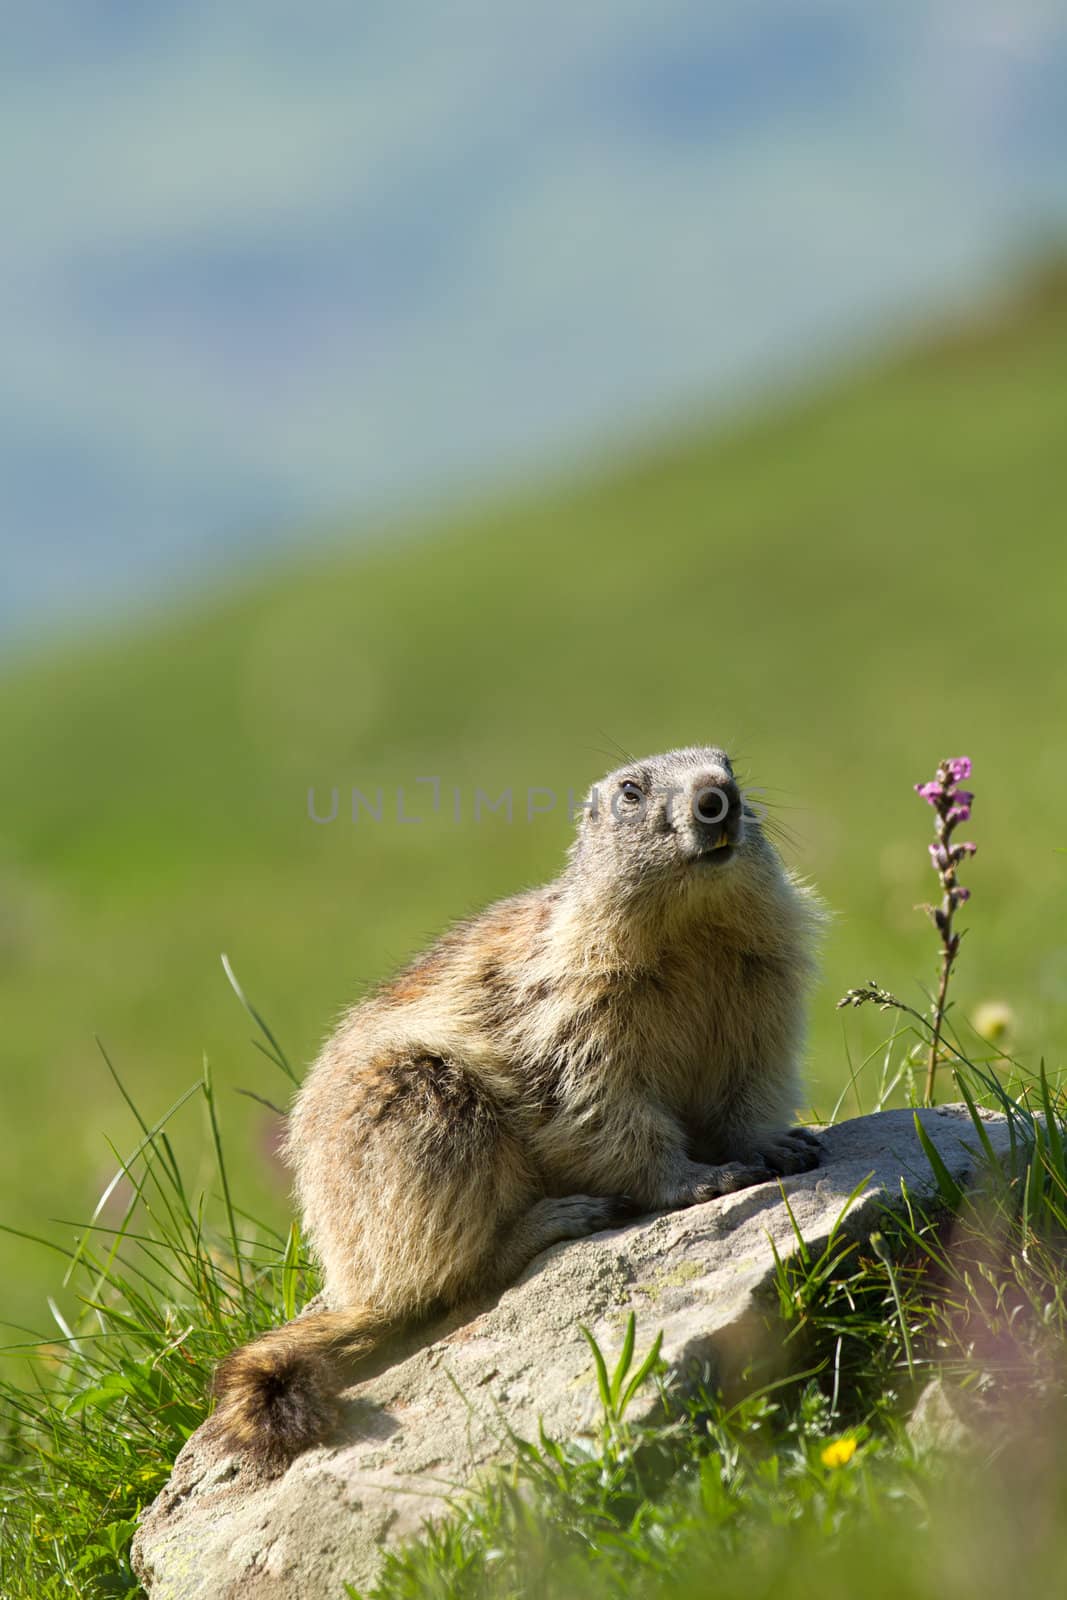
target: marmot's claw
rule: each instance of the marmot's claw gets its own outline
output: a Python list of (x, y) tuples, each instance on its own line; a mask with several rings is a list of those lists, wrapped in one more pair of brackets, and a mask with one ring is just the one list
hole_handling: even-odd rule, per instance
[(792, 1128), (771, 1139), (760, 1149), (760, 1156), (776, 1176), (793, 1175), (811, 1170), (820, 1164), (823, 1149), (822, 1142), (806, 1129)]
[(775, 1175), (761, 1158), (746, 1162), (732, 1162), (700, 1168), (699, 1175), (689, 1184), (675, 1191), (670, 1197), (669, 1204), (672, 1208), (702, 1204), (740, 1190), (771, 1181)]
[(714, 1198), (767, 1182), (773, 1178), (774, 1173), (761, 1154), (759, 1158), (749, 1162), (734, 1162), (726, 1163), (716, 1169), (715, 1179), (707, 1186), (709, 1190), (708, 1198)]
[(823, 1141), (820, 1136), (811, 1130), (802, 1126), (796, 1126), (788, 1131), (786, 1137), (803, 1142), (820, 1151), (823, 1149)]

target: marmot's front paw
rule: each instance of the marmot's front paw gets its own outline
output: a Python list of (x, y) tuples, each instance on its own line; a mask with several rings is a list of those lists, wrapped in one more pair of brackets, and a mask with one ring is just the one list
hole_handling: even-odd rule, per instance
[(543, 1200), (534, 1210), (539, 1219), (552, 1233), (557, 1241), (584, 1237), (594, 1232), (615, 1227), (624, 1217), (634, 1214), (621, 1197), (610, 1197), (575, 1194), (563, 1197)]
[(671, 1209), (701, 1204), (739, 1190), (770, 1181), (775, 1175), (767, 1164), (758, 1157), (749, 1162), (732, 1162), (716, 1165), (692, 1164), (685, 1177), (670, 1186), (661, 1203)]
[(764, 1161), (773, 1174), (783, 1176), (810, 1171), (819, 1165), (822, 1157), (822, 1143), (817, 1136), (799, 1126), (771, 1136), (760, 1143), (757, 1156)]

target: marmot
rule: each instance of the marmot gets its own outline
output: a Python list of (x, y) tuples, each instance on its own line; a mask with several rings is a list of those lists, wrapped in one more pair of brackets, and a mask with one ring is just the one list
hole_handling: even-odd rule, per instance
[(721, 748), (690, 748), (627, 764), (597, 785), (587, 799), (566, 867), (554, 883), (497, 903), (446, 933), (427, 953), (346, 1014), (298, 1093), (290, 1117), (287, 1150), (309, 1239), (322, 1265), (327, 1311), (308, 1315), (228, 1355), (215, 1375), (219, 1425), (231, 1443), (275, 1470), (328, 1435), (349, 1366), (395, 1327), (509, 1283), (546, 1246), (611, 1226), (622, 1214), (687, 1206), (818, 1165), (819, 1140), (790, 1123), (797, 1106), (804, 1003), (821, 911), (816, 895), (787, 872)]

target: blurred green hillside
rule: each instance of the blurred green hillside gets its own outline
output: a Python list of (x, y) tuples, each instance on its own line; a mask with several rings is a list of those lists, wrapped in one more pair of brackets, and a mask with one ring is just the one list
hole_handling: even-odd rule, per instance
[[(1018, 1013), (1017, 1048), (1059, 1066), (1067, 1020), (1064, 827), (1067, 549), (1067, 276), (1051, 272), (1015, 301), (729, 432), (703, 427), (567, 486), (339, 557), (306, 562), (185, 614), (149, 618), (122, 634), (41, 654), (0, 679), (0, 1003), (3, 1100), (0, 1218), (22, 1230), (65, 1232), (45, 1219), (83, 1218), (115, 1164), (104, 1135), (129, 1150), (136, 1134), (92, 1040), (98, 1032), (145, 1113), (157, 1116), (211, 1056), (246, 1192), (282, 1217), (285, 1187), (271, 1156), (275, 1119), (232, 1087), (282, 1100), (286, 1081), (247, 1043), (250, 1029), (219, 968), (223, 949), (295, 1061), (307, 1062), (337, 1009), (457, 915), (554, 873), (569, 834), (565, 796), (617, 763), (616, 744), (638, 753), (701, 740), (727, 744), (793, 835), (789, 858), (815, 879), (837, 914), (812, 1015), (810, 1078), (815, 1105), (825, 1108), (847, 1076), (846, 1039), (856, 1061), (888, 1031), (887, 1017), (835, 1011), (844, 988), (873, 976), (914, 1001), (935, 970), (932, 934), (913, 908), (933, 891), (926, 853), (930, 814), (910, 789), (947, 753), (975, 759), (977, 859), (957, 996), (961, 1010), (1001, 997)], [(40, 1254), (4, 1239), (8, 1317), (44, 1324)], [(347, 793), (385, 788), (385, 818), (348, 820)], [(471, 815), (477, 786), (493, 796), (511, 786), (516, 817)], [(556, 812), (526, 822), (526, 786), (555, 789)], [(316, 826), (306, 808), (310, 785), (323, 812), (339, 786), (339, 820)], [(445, 793), (436, 817), (421, 777), (437, 776)], [(395, 820), (397, 785), (422, 824)]]

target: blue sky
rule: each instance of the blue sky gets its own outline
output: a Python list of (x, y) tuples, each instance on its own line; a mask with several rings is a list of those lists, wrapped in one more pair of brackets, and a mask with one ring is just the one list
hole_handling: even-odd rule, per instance
[(990, 281), (1033, 230), (1067, 222), (1067, 15), (1062, 4), (949, 0), (897, 4), (592, 0), (534, 5), (293, 0), (0, 0), (0, 635), (33, 635), (72, 613), (116, 613), (353, 512), (371, 526), (380, 514), (565, 463), (695, 404), (727, 407), (776, 375), (821, 362), (872, 330), (960, 302)]

